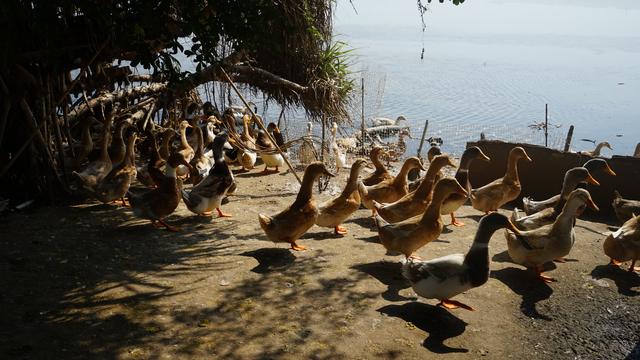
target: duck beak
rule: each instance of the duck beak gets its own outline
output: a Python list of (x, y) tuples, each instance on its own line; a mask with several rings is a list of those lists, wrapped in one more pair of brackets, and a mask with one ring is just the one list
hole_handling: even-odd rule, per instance
[(481, 155), (480, 159), (484, 161), (489, 162), (491, 161), (491, 159), (483, 153), (481, 153)]
[(468, 192), (461, 186), (458, 183), (458, 187), (457, 187), (455, 192), (463, 196), (468, 196)]
[(363, 164), (365, 168), (369, 169), (373, 169), (375, 168), (371, 163), (367, 161), (368, 162), (364, 162), (364, 164)]
[(232, 150), (233, 148), (229, 142), (230, 141), (226, 141), (223, 146), (223, 149)]
[(453, 161), (449, 160), (447, 165), (453, 167), (457, 167), (457, 166)]
[(419, 169), (423, 171), (426, 171), (427, 170), (422, 163), (421, 161), (419, 164)]
[(616, 174), (610, 167), (606, 162), (605, 164), (605, 170), (608, 174), (612, 176), (616, 176)]
[(533, 161), (526, 153), (525, 156), (525, 160), (529, 161), (527, 162), (531, 162)]
[(335, 177), (337, 175), (335, 174), (330, 172), (326, 169), (324, 169), (323, 174), (323, 175), (331, 177)]
[(595, 180), (589, 173), (586, 180), (589, 184), (598, 186), (601, 184), (596, 180)]
[(599, 211), (599, 210), (598, 206), (594, 203), (591, 197), (589, 197), (586, 202), (587, 206), (593, 210), (595, 211)]
[(519, 236), (520, 234), (521, 236), (520, 230), (510, 221), (512, 220), (507, 219), (508, 223), (507, 224), (507, 228), (515, 234)]

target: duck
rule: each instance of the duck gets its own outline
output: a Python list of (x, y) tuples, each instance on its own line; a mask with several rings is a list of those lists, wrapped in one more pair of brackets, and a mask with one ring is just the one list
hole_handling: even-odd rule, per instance
[(110, 127), (113, 119), (112, 115), (107, 117), (106, 122), (103, 128), (102, 139), (102, 143), (99, 157), (88, 164), (83, 171), (79, 172), (73, 171), (72, 173), (79, 182), (83, 188), (93, 193), (97, 185), (111, 170), (113, 165), (109, 156), (108, 150), (111, 139)]
[(571, 192), (561, 212), (552, 224), (545, 225), (534, 230), (520, 231), (519, 236), (506, 230), (505, 235), (507, 242), (509, 255), (514, 262), (534, 270), (540, 280), (547, 282), (553, 282), (557, 280), (543, 274), (543, 265), (555, 259), (562, 258), (568, 254), (572, 248), (575, 241), (575, 232), (574, 228), (575, 218), (581, 214), (587, 206), (595, 211), (599, 210), (587, 190), (578, 188)]
[(240, 137), (241, 143), (242, 141), (242, 146), (240, 146), (239, 157), (243, 170), (249, 170), (253, 169), (257, 160), (257, 153), (255, 152), (256, 146), (256, 141), (254, 137), (253, 137), (249, 128), (249, 122), (251, 121), (251, 117), (246, 114), (243, 118), (243, 132)]
[(345, 155), (340, 148), (337, 143), (337, 134), (338, 126), (336, 122), (333, 121), (331, 131), (332, 136), (331, 141), (329, 146), (332, 152), (335, 159), (336, 166), (336, 170), (338, 173), (342, 169), (347, 167), (346, 153)]
[(358, 187), (364, 205), (375, 213), (376, 209), (373, 202), (374, 200), (380, 203), (391, 203), (397, 201), (408, 193), (407, 176), (408, 172), (414, 168), (418, 168), (424, 171), (425, 170), (419, 158), (415, 157), (409, 157), (404, 163), (398, 174), (393, 179), (388, 179), (371, 186), (366, 186), (360, 181)]
[[(410, 180), (409, 187), (409, 192), (413, 192), (419, 187), (421, 182), (423, 178), (419, 178), (420, 174), (420, 169), (412, 169), (408, 175), (408, 180)], [(430, 164), (434, 157), (438, 155), (442, 155), (443, 154), (439, 146), (431, 146), (427, 152), (427, 159)], [(438, 180), (444, 176), (441, 170), (436, 176), (434, 183)]]
[[(455, 179), (464, 187), (469, 195), (471, 192), (472, 188), (469, 176), (469, 167), (474, 160), (478, 159), (489, 162), (490, 158), (485, 154), (484, 154), (480, 148), (474, 146), (466, 149), (461, 156), (459, 168), (456, 170)], [(451, 218), (451, 225), (458, 227), (464, 226), (464, 223), (455, 218), (455, 211), (459, 209), (468, 200), (468, 196), (464, 196), (454, 193), (449, 196), (443, 203), (441, 210), (441, 215), (450, 214)]]
[(612, 203), (612, 206), (616, 215), (616, 216), (621, 223), (624, 223), (633, 217), (634, 217), (634, 214), (640, 214), (640, 201), (638, 200), (624, 199), (618, 191), (614, 189), (614, 199)]
[[(149, 140), (150, 154), (148, 164), (144, 165), (137, 169), (137, 173), (136, 177), (142, 184), (148, 187), (156, 187), (158, 182), (152, 175), (160, 173), (167, 162), (160, 155), (156, 140), (155, 134), (151, 130), (146, 133)], [(149, 171), (152, 167), (159, 171)]]
[(161, 145), (158, 151), (159, 151), (160, 158), (166, 161), (169, 157), (172, 152), (172, 147), (173, 141), (177, 133), (171, 128), (166, 128), (162, 133), (162, 140)]
[(350, 174), (345, 187), (340, 195), (323, 203), (318, 206), (319, 214), (315, 224), (322, 227), (334, 228), (335, 235), (346, 235), (347, 229), (341, 225), (346, 219), (360, 207), (361, 202), (361, 198), (357, 187), (358, 177), (362, 169), (369, 165), (365, 159), (358, 159), (351, 165)]
[(529, 162), (533, 162), (527, 154), (525, 150), (521, 147), (514, 147), (509, 153), (506, 173), (503, 178), (499, 178), (488, 184), (476, 189), (472, 190), (470, 196), (472, 205), (475, 209), (486, 212), (495, 211), (503, 205), (517, 198), (521, 191), (521, 186), (517, 168), (517, 164), (520, 159), (524, 159)]
[(601, 156), (601, 152), (603, 148), (607, 148), (611, 150), (613, 150), (611, 146), (608, 142), (605, 141), (603, 142), (598, 143), (593, 151), (581, 151), (579, 154), (588, 156), (593, 157), (597, 157)]
[[(188, 142), (186, 132), (186, 128), (190, 128), (194, 127), (188, 123), (190, 122), (183, 120), (179, 126), (180, 140), (180, 144), (176, 150), (176, 154), (183, 157), (186, 163), (190, 163), (195, 155), (195, 151)], [(186, 177), (191, 167), (187, 168), (186, 166), (180, 165), (177, 169), (177, 175), (180, 177)]]
[(113, 136), (109, 150), (109, 154), (111, 159), (112, 164), (115, 166), (119, 164), (124, 161), (124, 157), (126, 152), (126, 145), (124, 139), (124, 132), (127, 127), (132, 123), (127, 119), (119, 122), (116, 126), (113, 133)]
[(94, 146), (91, 131), (91, 127), (94, 122), (98, 122), (99, 121), (92, 116), (89, 116), (84, 118), (81, 122), (81, 139), (79, 143), (73, 144), (73, 151), (75, 155), (75, 160), (73, 164), (75, 169), (79, 169), (80, 167), (88, 157), (88, 156), (92, 151)]
[(389, 173), (384, 164), (380, 161), (380, 156), (386, 153), (382, 147), (376, 146), (371, 150), (369, 154), (371, 162), (375, 168), (375, 171), (362, 180), (362, 183), (367, 186), (372, 186), (386, 180), (393, 179), (393, 176)]
[(404, 139), (406, 137), (412, 139), (410, 132), (406, 129), (404, 129), (399, 132), (398, 137), (398, 141), (394, 144), (389, 144), (389, 147), (387, 151), (389, 157), (394, 161), (402, 158), (406, 151), (407, 147), (406, 143)]
[(323, 175), (334, 177), (335, 175), (328, 171), (324, 164), (320, 162), (313, 162), (306, 167), (302, 182), (301, 187), (294, 203), (282, 211), (274, 215), (268, 215), (261, 213), (258, 216), (260, 225), (268, 239), (276, 243), (281, 242), (289, 243), (292, 250), (299, 251), (305, 250), (305, 247), (297, 244), (296, 241), (312, 227), (316, 222), (319, 212), (313, 193), (313, 185), (315, 181), (319, 176)]
[(603, 244), (604, 253), (611, 258), (610, 264), (618, 266), (622, 264), (622, 262), (631, 261), (631, 265), (627, 271), (632, 272), (636, 270), (635, 265), (640, 257), (640, 215), (633, 215), (630, 219), (625, 222), (618, 230), (608, 235)]
[(561, 212), (564, 205), (572, 191), (576, 189), (578, 184), (587, 182), (598, 187), (599, 183), (590, 174), (586, 168), (582, 167), (576, 167), (568, 171), (565, 175), (561, 194), (555, 196), (549, 199), (545, 200), (549, 207), (543, 208), (540, 205), (540, 210), (527, 216), (521, 216), (517, 207), (512, 213), (511, 220), (520, 230), (532, 230), (545, 225), (553, 223), (557, 217)]
[(640, 158), (640, 143), (638, 143), (635, 148), (635, 150), (633, 156), (635, 158)]
[(174, 232), (180, 231), (180, 228), (172, 226), (165, 222), (164, 218), (173, 213), (180, 203), (181, 197), (181, 182), (177, 176), (177, 168), (182, 165), (189, 169), (191, 165), (186, 160), (182, 155), (174, 152), (169, 158), (165, 167), (165, 174), (154, 168), (149, 168), (149, 171), (155, 173), (153, 176), (158, 182), (157, 188), (141, 193), (136, 194), (130, 190), (127, 192), (130, 205), (134, 215), (137, 217), (150, 220), (154, 227), (164, 226), (168, 230)]
[[(538, 213), (546, 209), (556, 207), (561, 201), (565, 200), (572, 191), (581, 183), (588, 183), (594, 185), (600, 185), (598, 181), (592, 177), (589, 171), (583, 167), (575, 167), (566, 172), (564, 178), (562, 186), (561, 193), (553, 196), (545, 200), (535, 201), (528, 197), (522, 198), (524, 211), (528, 215)], [(559, 208), (558, 211), (562, 208), (563, 203)]]
[(302, 142), (299, 147), (297, 157), (299, 161), (302, 165), (306, 165), (317, 160), (317, 151), (314, 145), (312, 136), (313, 132), (313, 126), (312, 122), (307, 122), (307, 134), (302, 138)]
[(423, 246), (438, 238), (442, 231), (443, 225), (440, 214), (440, 210), (443, 200), (453, 193), (458, 193), (462, 195), (467, 195), (466, 191), (454, 178), (443, 178), (436, 183), (433, 194), (432, 200), (423, 214), (405, 220), (397, 223), (390, 224), (377, 214), (375, 217), (381, 244), (392, 254), (399, 253), (403, 255), (407, 258)]
[(214, 164), (214, 161), (204, 153), (203, 138), (202, 130), (197, 126), (193, 128), (196, 140), (196, 147), (195, 154), (193, 158), (190, 162), (191, 166), (190, 177), (192, 184), (196, 185), (205, 178)]
[(211, 216), (214, 208), (218, 213), (218, 217), (231, 217), (231, 215), (223, 213), (220, 208), (223, 199), (234, 184), (234, 177), (223, 157), (223, 149), (231, 147), (228, 141), (228, 137), (226, 133), (221, 133), (214, 138), (213, 146), (214, 158), (214, 166), (208, 171), (208, 175), (189, 192), (181, 188), (181, 196), (188, 209), (198, 215)]
[(97, 199), (106, 204), (118, 199), (122, 201), (122, 206), (127, 206), (124, 197), (129, 189), (131, 183), (136, 177), (137, 171), (134, 160), (135, 156), (135, 143), (138, 136), (133, 132), (128, 139), (125, 152), (123, 156), (123, 161), (114, 167), (98, 184), (96, 188), (95, 195)]
[(422, 214), (426, 209), (432, 198), (434, 186), (437, 181), (436, 177), (443, 167), (448, 166), (456, 166), (448, 155), (437, 155), (432, 161), (423, 180), (418, 188), (413, 193), (412, 191), (393, 203), (383, 204), (373, 201), (376, 212), (381, 217), (387, 222), (394, 223)]
[(372, 126), (376, 127), (381, 126), (389, 126), (398, 125), (400, 122), (407, 121), (406, 117), (404, 115), (400, 115), (394, 120), (389, 118), (381, 117), (377, 117), (372, 119)]
[(480, 287), (488, 281), (490, 269), (489, 252), (489, 243), (494, 233), (499, 229), (506, 228), (517, 234), (519, 232), (506, 216), (498, 213), (492, 213), (481, 218), (471, 247), (466, 254), (453, 254), (426, 261), (410, 258), (402, 260), (402, 274), (410, 283), (416, 294), (424, 298), (439, 300), (438, 306), (450, 309), (462, 308), (473, 311), (473, 308), (451, 298), (473, 288)]
[(261, 152), (261, 157), (265, 165), (263, 173), (269, 173), (268, 167), (275, 167), (274, 173), (279, 173), (279, 168), (285, 166), (285, 160), (283, 156), (278, 152), (276, 147), (271, 140), (268, 135), (264, 130), (259, 130), (256, 142), (257, 146), (262, 150), (264, 150), (267, 152)]
[(281, 131), (276, 123), (270, 122), (267, 127), (267, 130), (272, 136), (278, 146), (283, 151), (285, 151), (285, 141), (284, 137), (281, 132)]

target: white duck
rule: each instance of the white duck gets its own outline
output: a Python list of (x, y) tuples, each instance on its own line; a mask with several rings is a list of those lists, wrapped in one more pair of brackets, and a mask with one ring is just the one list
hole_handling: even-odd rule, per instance
[(347, 166), (346, 154), (343, 153), (337, 143), (337, 134), (338, 126), (336, 122), (333, 122), (331, 131), (332, 135), (330, 146), (330, 148), (335, 158), (337, 172), (339, 172), (342, 168), (346, 168)]
[(407, 120), (405, 116), (401, 115), (394, 120), (389, 118), (381, 117), (377, 117), (372, 119), (372, 124), (374, 127), (381, 126), (388, 126), (399, 125), (397, 124), (401, 122)]

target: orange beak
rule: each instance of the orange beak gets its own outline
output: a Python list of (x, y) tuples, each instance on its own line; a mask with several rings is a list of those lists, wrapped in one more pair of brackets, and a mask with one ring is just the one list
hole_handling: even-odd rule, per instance
[(616, 176), (616, 173), (612, 170), (608, 164), (607, 163), (605, 169), (608, 174), (612, 176)]
[(599, 210), (598, 206), (594, 203), (592, 199), (589, 197), (586, 202), (587, 206), (593, 210), (595, 211), (599, 211)]
[(586, 181), (590, 184), (598, 186), (601, 184), (596, 180), (589, 174), (588, 173)]
[(507, 228), (515, 234), (517, 235), (521, 235), (520, 230), (510, 221), (512, 220), (508, 220)]

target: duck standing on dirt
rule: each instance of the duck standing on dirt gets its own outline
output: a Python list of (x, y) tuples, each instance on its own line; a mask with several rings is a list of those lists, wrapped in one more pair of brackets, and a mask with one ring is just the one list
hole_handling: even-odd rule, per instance
[(229, 217), (232, 215), (224, 214), (220, 208), (223, 199), (229, 190), (234, 184), (234, 177), (228, 166), (224, 160), (223, 149), (232, 147), (227, 142), (228, 139), (226, 133), (221, 133), (214, 138), (213, 147), (214, 161), (214, 165), (209, 171), (207, 177), (200, 182), (188, 193), (183, 189), (181, 189), (182, 198), (189, 210), (199, 215), (211, 216), (213, 209), (216, 209), (219, 217)]
[(521, 186), (517, 166), (518, 160), (523, 159), (532, 162), (531, 158), (527, 154), (525, 150), (521, 147), (515, 147), (509, 153), (506, 172), (504, 177), (497, 179), (490, 183), (479, 188), (472, 190), (470, 196), (473, 208), (482, 211), (486, 214), (492, 211), (496, 211), (505, 204), (517, 198), (521, 191)]
[(129, 137), (123, 157), (123, 161), (116, 166), (97, 185), (95, 195), (102, 203), (109, 203), (120, 198), (122, 202), (122, 206), (127, 206), (124, 197), (129, 189), (131, 183), (136, 177), (137, 171), (134, 160), (135, 158), (135, 144), (137, 137), (134, 132)]
[(475, 310), (471, 307), (451, 298), (470, 289), (481, 286), (487, 282), (489, 277), (489, 242), (495, 231), (506, 227), (517, 234), (518, 231), (505, 215), (493, 213), (483, 217), (480, 221), (473, 243), (467, 254), (454, 254), (445, 256), (427, 261), (422, 261), (411, 258), (402, 260), (402, 275), (411, 282), (413, 290), (421, 297), (440, 300), (439, 306), (451, 309), (461, 307), (468, 310)]
[(99, 158), (90, 162), (83, 171), (79, 172), (74, 171), (72, 173), (80, 183), (82, 187), (94, 193), (96, 185), (111, 171), (113, 165), (108, 151), (111, 140), (111, 134), (110, 130), (113, 118), (113, 114), (110, 114), (107, 118), (104, 125), (102, 136), (102, 140)]
[(271, 172), (267, 169), (271, 167), (275, 168), (274, 172), (277, 173), (279, 172), (279, 168), (285, 166), (285, 161), (283, 156), (277, 152), (277, 148), (276, 147), (271, 140), (268, 135), (264, 130), (259, 130), (257, 135), (256, 144), (258, 148), (266, 152), (261, 153), (261, 158), (265, 165), (263, 172), (265, 174)]
[(399, 253), (407, 257), (413, 256), (413, 253), (427, 244), (438, 238), (442, 231), (443, 227), (443, 223), (440, 215), (440, 211), (442, 203), (449, 195), (456, 192), (466, 196), (466, 192), (454, 178), (445, 178), (438, 181), (435, 187), (432, 200), (425, 211), (423, 215), (419, 215), (394, 224), (389, 224), (377, 214), (375, 217), (381, 244), (391, 253)]
[(324, 175), (334, 177), (335, 175), (329, 172), (321, 162), (313, 162), (306, 167), (300, 190), (294, 203), (279, 213), (274, 215), (258, 214), (259, 222), (261, 227), (269, 239), (274, 242), (285, 242), (290, 244), (292, 250), (300, 251), (305, 249), (304, 247), (296, 244), (296, 241), (312, 227), (315, 223), (319, 213), (313, 193), (313, 185), (315, 181), (319, 176)]
[(505, 235), (507, 240), (508, 252), (514, 262), (534, 270), (539, 278), (546, 282), (554, 282), (554, 279), (543, 274), (543, 265), (555, 259), (562, 258), (568, 254), (572, 248), (575, 241), (575, 233), (574, 228), (575, 218), (581, 214), (587, 206), (594, 210), (598, 210), (588, 191), (583, 189), (576, 189), (571, 193), (560, 214), (553, 223), (528, 231), (521, 231), (519, 235), (506, 231)]
[(167, 224), (163, 219), (175, 211), (181, 199), (180, 184), (177, 178), (176, 170), (178, 166), (183, 165), (189, 170), (191, 166), (184, 157), (176, 153), (170, 156), (165, 167), (165, 175), (155, 168), (149, 168), (149, 171), (156, 174), (151, 176), (156, 179), (158, 187), (152, 190), (139, 194), (135, 194), (130, 191), (128, 192), (129, 202), (135, 216), (150, 220), (155, 227), (158, 223), (166, 228), (170, 231), (179, 231), (180, 229)]
[(348, 217), (360, 207), (361, 201), (360, 195), (357, 186), (358, 177), (360, 172), (367, 164), (366, 160), (362, 159), (357, 159), (352, 165), (347, 183), (342, 193), (338, 196), (325, 202), (319, 206), (319, 214), (315, 224), (323, 227), (334, 228), (335, 235), (343, 235), (347, 233), (347, 229), (341, 225)]
[(610, 264), (618, 266), (625, 261), (631, 261), (631, 264), (628, 270), (630, 272), (636, 271), (635, 264), (640, 258), (640, 215), (636, 215), (628, 220), (616, 231), (610, 234), (605, 240), (603, 246), (605, 254), (611, 258)]
[(372, 186), (377, 184), (385, 180), (389, 179), (393, 179), (393, 177), (388, 171), (384, 164), (380, 161), (380, 156), (386, 153), (382, 147), (376, 146), (371, 150), (369, 154), (371, 161), (375, 168), (375, 171), (366, 177), (362, 180), (363, 184), (367, 186)]
[[(469, 168), (471, 164), (476, 158), (485, 161), (490, 161), (490, 158), (484, 154), (480, 148), (474, 146), (465, 150), (461, 156), (460, 163), (458, 170), (456, 171), (455, 178), (470, 195), (472, 188), (469, 176)], [(456, 219), (455, 215), (455, 211), (461, 207), (468, 199), (468, 195), (464, 196), (454, 193), (444, 200), (441, 210), (441, 215), (450, 214), (451, 218), (451, 225), (459, 227), (465, 224)]]

